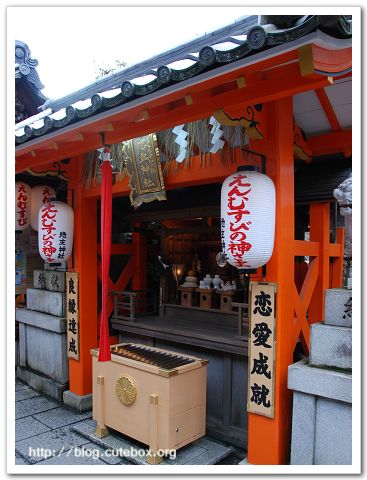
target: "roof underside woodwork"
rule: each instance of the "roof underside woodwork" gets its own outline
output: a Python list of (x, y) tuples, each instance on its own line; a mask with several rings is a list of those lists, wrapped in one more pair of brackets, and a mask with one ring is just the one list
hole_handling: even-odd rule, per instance
[[(33, 124), (31, 136), (29, 126), (25, 126), (23, 135), (28, 136), (16, 149), (16, 171), (20, 172), (30, 167), (86, 153), (102, 146), (102, 131), (105, 143), (112, 144), (211, 116), (215, 110), (239, 104), (248, 105), (266, 102), (287, 96), (293, 96), (295, 120), (307, 136), (330, 132), (341, 133), (351, 127), (351, 76), (346, 76), (345, 70), (351, 69), (351, 44), (349, 39), (339, 40), (317, 31), (296, 40), (268, 48), (241, 59), (222, 64), (212, 69), (205, 69), (197, 75), (178, 82), (169, 82), (167, 86), (140, 96), (135, 94), (127, 101), (122, 100), (124, 89), (114, 95), (94, 95), (89, 103), (66, 108), (59, 116), (46, 116)], [(245, 47), (243, 41), (237, 49)], [(323, 74), (318, 73), (322, 64)], [(307, 51), (301, 48), (311, 46)]]

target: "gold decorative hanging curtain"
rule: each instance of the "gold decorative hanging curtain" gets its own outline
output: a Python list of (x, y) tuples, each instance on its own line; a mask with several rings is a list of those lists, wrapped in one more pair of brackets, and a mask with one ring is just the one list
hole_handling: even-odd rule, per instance
[(131, 189), (130, 196), (131, 203), (135, 208), (139, 207), (142, 203), (147, 203), (156, 200), (166, 200), (166, 194), (160, 160), (160, 154), (158, 149), (156, 136), (154, 133), (124, 142), (123, 152), (126, 165), (126, 169), (130, 178), (129, 183)]

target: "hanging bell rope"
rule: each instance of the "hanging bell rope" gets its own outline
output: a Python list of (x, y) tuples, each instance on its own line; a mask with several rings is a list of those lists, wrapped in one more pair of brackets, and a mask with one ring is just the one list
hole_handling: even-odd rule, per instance
[(102, 174), (101, 191), (101, 244), (102, 266), (102, 309), (100, 327), (99, 352), (98, 361), (102, 362), (111, 360), (109, 340), (108, 309), (108, 287), (111, 247), (112, 208), (112, 178), (111, 151), (109, 146), (105, 145), (102, 155), (101, 176)]

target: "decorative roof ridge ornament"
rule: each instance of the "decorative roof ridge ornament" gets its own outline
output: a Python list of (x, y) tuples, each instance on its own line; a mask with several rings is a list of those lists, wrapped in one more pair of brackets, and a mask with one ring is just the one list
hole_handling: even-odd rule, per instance
[[(36, 88), (40, 90), (44, 88), (44, 86), (41, 82), (38, 74), (35, 68), (38, 66), (38, 62), (36, 59), (32, 59), (30, 50), (27, 44), (18, 40), (15, 40), (15, 78), (19, 78), (26, 77), (29, 82), (33, 83)], [(40, 91), (38, 96), (48, 99)]]
[[(291, 35), (291, 30), (295, 31), (297, 30), (303, 34), (296, 36), (304, 36), (303, 30), (305, 26), (309, 25), (315, 28), (315, 26), (329, 35), (339, 38), (349, 38), (352, 34), (352, 21), (346, 15), (259, 15), (258, 21), (259, 25), (266, 31), (269, 32), (269, 37), (272, 38), (271, 34), (278, 35), (286, 31)], [(296, 38), (289, 38), (284, 41), (294, 40)], [(255, 26), (250, 32), (258, 27)]]

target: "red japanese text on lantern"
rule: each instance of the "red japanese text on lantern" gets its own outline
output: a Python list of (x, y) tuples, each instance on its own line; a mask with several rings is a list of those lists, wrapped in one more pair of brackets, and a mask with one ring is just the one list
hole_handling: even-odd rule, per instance
[(248, 220), (251, 211), (246, 207), (251, 191), (251, 183), (249, 183), (247, 175), (241, 174), (237, 174), (233, 179), (228, 186), (229, 189), (227, 195), (227, 215), (234, 221), (230, 221), (230, 225), (229, 227), (230, 233), (229, 237), (230, 241), (227, 246), (228, 251), (233, 255), (235, 266), (239, 268), (244, 268), (247, 266), (247, 262), (244, 257), (245, 253), (249, 251), (252, 247), (252, 244), (246, 240), (247, 236), (246, 232), (248, 231), (252, 221)]
[(27, 207), (28, 196), (25, 185), (21, 184), (20, 184), (18, 188), (17, 199), (17, 208), (18, 208), (17, 212), (18, 216), (17, 218), (17, 222), (19, 226), (23, 226), (27, 225), (28, 222)]
[(45, 204), (41, 211), (42, 250), (48, 262), (52, 262), (55, 261), (54, 256), (57, 250), (54, 244), (56, 227), (55, 226), (56, 218), (58, 211), (57, 207), (52, 203), (45, 203)]
[(42, 203), (46, 203), (49, 202), (51, 197), (54, 196), (54, 192), (53, 194), (48, 186), (45, 186), (42, 191)]

